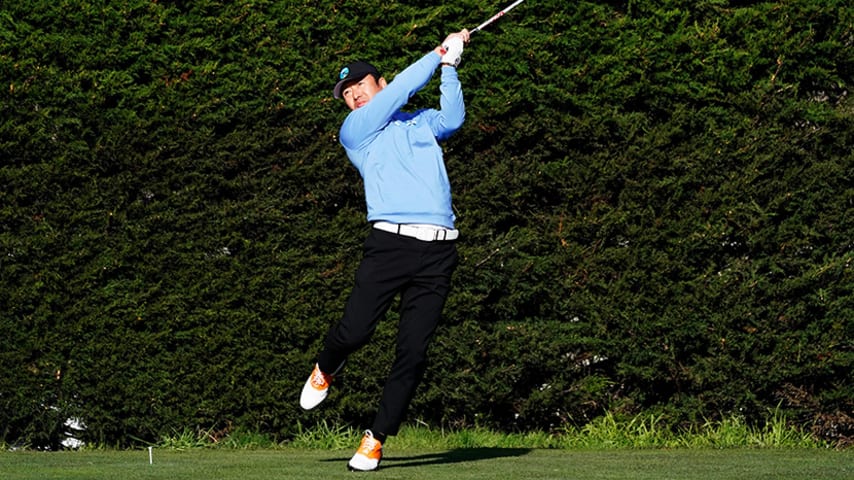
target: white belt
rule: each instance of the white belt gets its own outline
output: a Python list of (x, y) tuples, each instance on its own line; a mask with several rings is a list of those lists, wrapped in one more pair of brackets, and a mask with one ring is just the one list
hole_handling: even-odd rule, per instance
[(419, 226), (404, 224), (396, 224), (388, 222), (380, 221), (373, 224), (373, 228), (392, 233), (409, 237), (415, 238), (422, 241), (447, 241), (456, 240), (459, 236), (459, 231), (455, 229), (447, 229), (436, 226)]

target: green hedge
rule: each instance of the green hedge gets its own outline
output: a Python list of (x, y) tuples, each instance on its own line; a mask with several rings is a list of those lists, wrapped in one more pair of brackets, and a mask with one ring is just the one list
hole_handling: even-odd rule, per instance
[[(528, 2), (472, 39), (460, 69), (468, 108), (465, 126), (446, 146), (463, 255), (425, 382), (414, 402), (410, 418), (448, 426), (489, 425), (513, 431), (583, 424), (606, 411), (628, 414), (654, 410), (677, 426), (735, 413), (755, 423), (778, 405), (821, 438), (842, 443), (853, 437), (854, 222), (854, 104), (850, 94), (854, 73), (854, 13), (842, 0), (577, 2)], [(67, 417), (86, 422), (85, 440), (125, 446), (187, 428), (256, 430), (287, 440), (302, 425), (326, 419), (357, 425), (370, 420), (394, 348), (394, 311), (369, 346), (354, 355), (329, 404), (316, 413), (300, 411), (295, 400), (328, 326), (341, 314), (366, 232), (361, 182), (336, 139), (346, 108), (331, 98), (331, 80), (342, 63), (361, 57), (375, 62), (390, 79), (453, 30), (476, 25), (503, 6), (479, 0), (449, 4), (344, 2), (154, 2), (145, 0), (62, 2), (36, 0), (0, 7), (0, 183), (0, 369), (0, 441), (58, 449)], [(436, 105), (438, 80), (412, 100), (413, 107)]]

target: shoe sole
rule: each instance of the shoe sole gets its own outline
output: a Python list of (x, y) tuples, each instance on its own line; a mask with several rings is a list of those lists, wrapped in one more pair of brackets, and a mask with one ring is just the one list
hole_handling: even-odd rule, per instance
[(349, 471), (354, 472), (370, 472), (379, 470), (380, 466), (380, 462), (379, 461), (376, 467), (376, 468), (369, 470), (364, 470), (353, 467), (348, 463), (347, 467)]
[(347, 467), (349, 471), (356, 472), (369, 472), (379, 470), (381, 464), (383, 459), (381, 457), (378, 461), (377, 465), (374, 469), (366, 470), (360, 469), (353, 467), (348, 461)]

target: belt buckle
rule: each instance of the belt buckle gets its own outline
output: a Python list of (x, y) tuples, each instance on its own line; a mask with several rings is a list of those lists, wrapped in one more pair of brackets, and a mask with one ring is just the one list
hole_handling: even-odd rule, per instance
[(425, 241), (429, 242), (437, 240), (438, 235), (438, 231), (422, 228), (416, 228), (416, 237), (418, 240)]

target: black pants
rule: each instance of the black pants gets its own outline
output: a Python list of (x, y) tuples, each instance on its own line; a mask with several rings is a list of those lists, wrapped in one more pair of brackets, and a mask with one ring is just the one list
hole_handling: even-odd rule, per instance
[(451, 241), (424, 242), (416, 239), (378, 230), (372, 228), (364, 247), (364, 256), (356, 273), (354, 286), (340, 321), (331, 327), (318, 360), (321, 371), (329, 373), (337, 371), (349, 355), (368, 342), (380, 320), (384, 317), (396, 295), (400, 293), (401, 307), (395, 359), (384, 389), (372, 430), (389, 435), (397, 434), (407, 409), (426, 369), (426, 354), (429, 343), (437, 327), (450, 287), (452, 274), (459, 261), (455, 243)]

